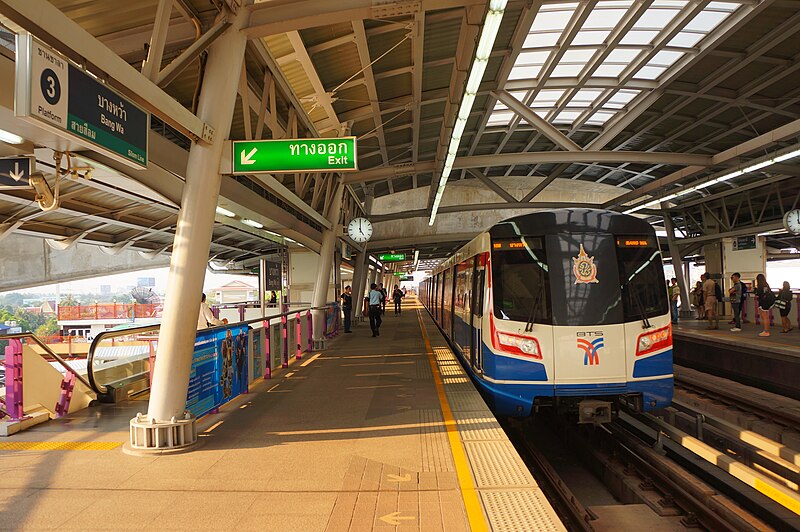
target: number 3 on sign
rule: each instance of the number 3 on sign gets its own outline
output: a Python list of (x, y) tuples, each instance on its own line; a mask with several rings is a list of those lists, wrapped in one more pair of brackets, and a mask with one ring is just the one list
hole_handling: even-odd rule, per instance
[(43, 70), (40, 79), (40, 84), (43, 96), (49, 104), (54, 105), (60, 100), (61, 91), (60, 82), (56, 74), (53, 70), (48, 68), (48, 69)]

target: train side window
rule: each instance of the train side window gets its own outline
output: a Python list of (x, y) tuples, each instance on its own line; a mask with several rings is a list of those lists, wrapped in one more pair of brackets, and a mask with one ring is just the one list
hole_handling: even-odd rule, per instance
[(475, 268), (475, 272), (473, 276), (473, 314), (477, 316), (482, 316), (484, 300), (484, 293), (486, 289), (485, 284), (485, 273), (486, 255), (480, 255), (476, 257)]

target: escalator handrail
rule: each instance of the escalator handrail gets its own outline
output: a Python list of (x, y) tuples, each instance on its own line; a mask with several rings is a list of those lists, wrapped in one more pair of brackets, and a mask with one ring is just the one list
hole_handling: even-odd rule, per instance
[[(109, 338), (113, 338), (121, 336), (128, 336), (132, 334), (141, 334), (157, 330), (160, 330), (161, 324), (154, 324), (111, 331), (103, 331), (97, 334), (93, 340), (90, 346), (87, 358), (87, 370), (88, 382), (84, 383), (98, 394), (104, 394), (108, 392), (108, 388), (104, 385), (97, 382), (94, 376), (94, 371), (93, 362), (96, 349), (101, 342)], [(306, 312), (310, 310), (319, 310), (327, 307), (305, 307), (274, 315), (266, 316), (238, 322), (202, 329), (203, 332), (218, 330), (238, 325), (247, 325), (258, 322), (292, 316), (298, 313)]]

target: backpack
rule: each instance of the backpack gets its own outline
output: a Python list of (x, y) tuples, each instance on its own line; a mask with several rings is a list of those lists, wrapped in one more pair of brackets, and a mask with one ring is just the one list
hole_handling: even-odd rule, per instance
[(740, 282), (742, 288), (741, 303), (743, 304), (747, 298), (748, 288), (745, 282)]
[(721, 288), (719, 284), (715, 282), (715, 296), (718, 301), (722, 301), (723, 300), (723, 296)]

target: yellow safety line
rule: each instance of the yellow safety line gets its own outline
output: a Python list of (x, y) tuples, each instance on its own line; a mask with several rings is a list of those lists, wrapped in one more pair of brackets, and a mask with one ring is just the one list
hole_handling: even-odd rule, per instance
[(488, 530), (485, 517), (482, 508), (472, 477), (464, 448), (459, 436), (456, 422), (453, 417), (434, 355), (433, 350), (426, 331), (419, 308), (417, 308), (418, 317), (423, 337), (434, 379), (436, 389), (443, 415), (445, 425), (456, 469), (457, 475), (471, 530), (478, 532)]
[(122, 442), (74, 442), (52, 441), (18, 441), (14, 442), (0, 442), (0, 451), (24, 451), (33, 450), (38, 451), (61, 450), (91, 450), (98, 451), (114, 449), (122, 445)]

